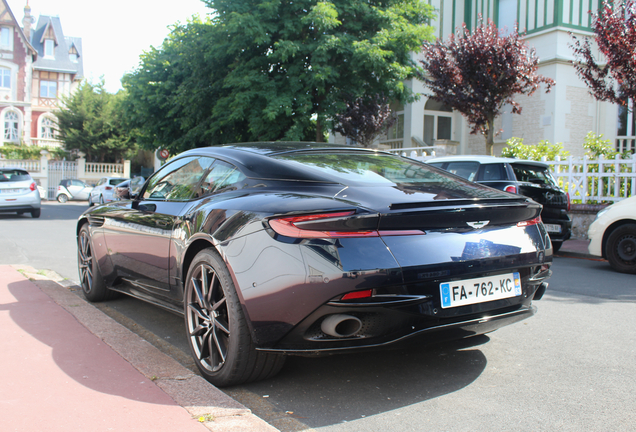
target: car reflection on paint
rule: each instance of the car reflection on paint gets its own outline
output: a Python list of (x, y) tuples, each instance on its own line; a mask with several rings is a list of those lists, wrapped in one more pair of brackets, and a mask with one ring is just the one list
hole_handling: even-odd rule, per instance
[(393, 346), (399, 343), (423, 343), (484, 334), (534, 315), (533, 301), (542, 298), (553, 257), (549, 238), (540, 218), (541, 206), (530, 199), (475, 184), (429, 165), (386, 153), (314, 143), (250, 143), (190, 150), (176, 157), (149, 178), (138, 192), (124, 191), (120, 200), (87, 210), (77, 224), (79, 273), (84, 294), (90, 301), (102, 301), (126, 293), (183, 315), (186, 334), (196, 364), (204, 377), (218, 386), (230, 385), (272, 377), (282, 368), (285, 355), (314, 355)]

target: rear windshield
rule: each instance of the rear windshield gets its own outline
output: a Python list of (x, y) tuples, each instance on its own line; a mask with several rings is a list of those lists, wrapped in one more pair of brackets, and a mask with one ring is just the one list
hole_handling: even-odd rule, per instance
[(116, 179), (111, 179), (109, 180), (109, 184), (115, 186), (125, 181), (130, 180), (126, 178), (118, 178)]
[(519, 164), (512, 164), (513, 170), (518, 181), (522, 182), (526, 182), (543, 185), (559, 186), (547, 167), (542, 167), (533, 165)]
[(9, 182), (30, 180), (31, 178), (27, 171), (22, 170), (18, 169), (12, 169), (8, 170), (6, 169), (0, 169), (0, 182)]
[(396, 156), (381, 154), (339, 153), (335, 154), (313, 153), (293, 153), (275, 156), (275, 158), (303, 165), (305, 167), (320, 171), (325, 178), (347, 185), (384, 186), (396, 186), (407, 189), (412, 188), (420, 190), (429, 187), (452, 189), (461, 189), (465, 192), (469, 191), (476, 196), (500, 197), (500, 192), (463, 180), (423, 163)]

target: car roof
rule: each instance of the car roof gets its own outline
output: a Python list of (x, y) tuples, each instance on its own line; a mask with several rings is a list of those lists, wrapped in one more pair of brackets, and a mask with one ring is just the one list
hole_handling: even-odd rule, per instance
[(255, 142), (251, 143), (230, 144), (222, 146), (199, 147), (180, 154), (178, 158), (190, 156), (205, 156), (221, 158), (239, 166), (245, 175), (252, 178), (283, 179), (325, 182), (324, 175), (319, 175), (315, 172), (310, 172), (305, 168), (292, 165), (274, 157), (288, 154), (313, 152), (318, 153), (326, 152), (331, 153), (345, 152), (350, 153), (354, 152), (364, 154), (383, 154), (389, 156), (396, 156), (378, 150), (322, 143), (308, 142)]
[(523, 164), (547, 167), (547, 163), (540, 161), (526, 160), (491, 156), (469, 155), (462, 155), (460, 156), (452, 156), (435, 158), (426, 160), (426, 163), (451, 162), (463, 162), (461, 161), (477, 162), (481, 164), (500, 163)]

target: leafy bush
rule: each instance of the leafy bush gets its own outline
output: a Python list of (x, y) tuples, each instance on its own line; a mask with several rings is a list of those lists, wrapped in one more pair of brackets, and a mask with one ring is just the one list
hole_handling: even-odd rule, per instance
[(526, 160), (542, 160), (543, 156), (547, 161), (553, 161), (557, 159), (557, 157), (562, 158), (569, 156), (569, 152), (563, 149), (562, 143), (552, 144), (544, 140), (535, 145), (525, 145), (522, 138), (513, 137), (507, 140), (506, 144), (507, 146), (502, 151), (502, 156)]
[(39, 160), (41, 157), (41, 151), (46, 150), (52, 155), (53, 159), (62, 159), (69, 156), (67, 152), (63, 149), (59, 148), (43, 147), (35, 146), (15, 145), (6, 144), (0, 147), (0, 153), (5, 159), (24, 160)]

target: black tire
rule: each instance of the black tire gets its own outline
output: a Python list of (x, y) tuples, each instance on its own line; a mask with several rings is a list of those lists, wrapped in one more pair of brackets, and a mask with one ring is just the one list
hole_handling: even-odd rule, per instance
[(35, 210), (30, 211), (32, 218), (39, 218), (41, 214), (41, 209), (35, 209)]
[(63, 193), (57, 196), (57, 201), (61, 203), (66, 203), (68, 200), (68, 196), (65, 194)]
[(260, 352), (256, 350), (231, 277), (226, 266), (214, 250), (206, 249), (196, 255), (188, 272), (184, 295), (184, 306), (186, 334), (194, 360), (203, 377), (216, 386), (228, 386), (270, 378), (277, 374), (283, 366), (285, 359), (284, 355)]
[(102, 195), (100, 195), (99, 200), (99, 204), (101, 204), (99, 205), (104, 204), (104, 199)]
[(80, 230), (78, 238), (78, 267), (82, 291), (86, 299), (92, 302), (98, 302), (111, 299), (116, 297), (120, 294), (108, 289), (104, 281), (95, 258), (92, 251), (92, 243), (89, 229), (86, 223)]
[(88, 206), (91, 207), (95, 204), (92, 202), (91, 195), (89, 195), (88, 200)]
[(552, 241), (553, 253), (555, 253), (556, 254), (560, 249), (563, 243), (562, 241)]
[(618, 227), (611, 232), (607, 240), (606, 249), (606, 253), (607, 259), (612, 267), (619, 272), (625, 273), (636, 274), (636, 224), (626, 224)]

